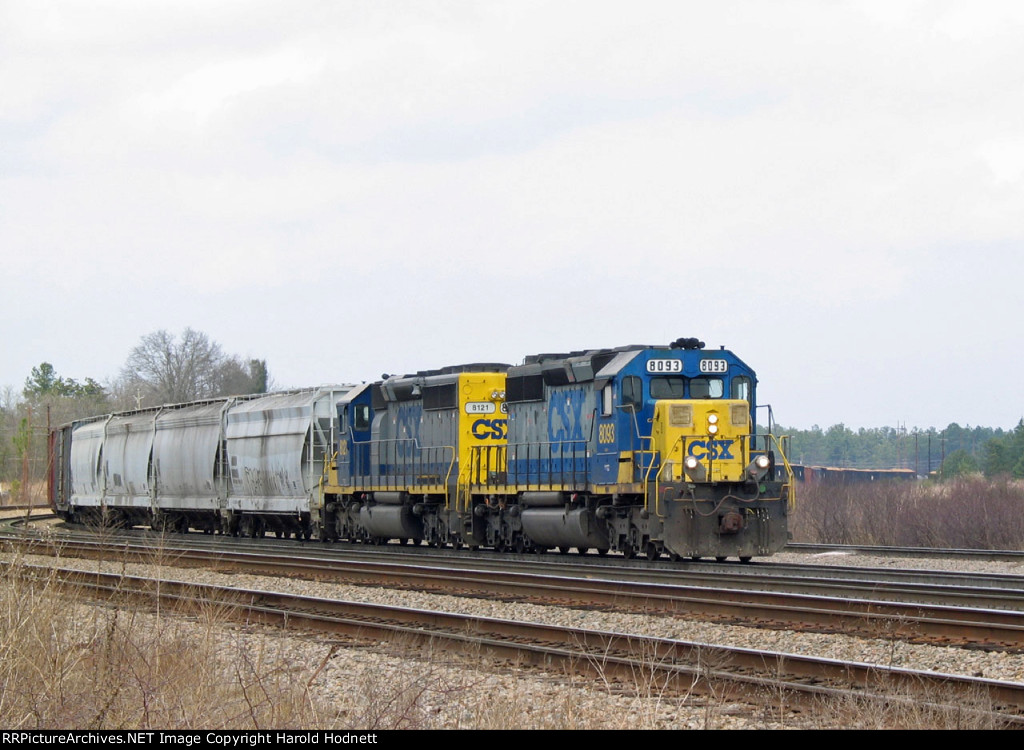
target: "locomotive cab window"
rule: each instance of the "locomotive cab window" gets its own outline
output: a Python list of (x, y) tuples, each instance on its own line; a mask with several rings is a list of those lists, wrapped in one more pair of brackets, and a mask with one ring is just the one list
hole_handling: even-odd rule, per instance
[(631, 408), (635, 411), (642, 408), (643, 397), (642, 388), (642, 382), (641, 378), (634, 376), (630, 376), (623, 379), (621, 387), (621, 402), (624, 407)]
[(365, 430), (370, 428), (370, 407), (367, 405), (356, 405), (353, 407), (354, 413), (354, 429), (359, 430)]
[(724, 394), (724, 384), (722, 379), (718, 378), (694, 378), (690, 380), (690, 397), (695, 399), (714, 398), (722, 398)]
[[(660, 377), (652, 377), (650, 381), (650, 390), (651, 398), (656, 399), (684, 399), (685, 383), (683, 376), (662, 376)], [(691, 397), (692, 395), (692, 385), (691, 387)]]
[(750, 378), (746, 376), (737, 376), (732, 379), (730, 386), (730, 398), (735, 399), (740, 399), (750, 401), (751, 393), (751, 387)]

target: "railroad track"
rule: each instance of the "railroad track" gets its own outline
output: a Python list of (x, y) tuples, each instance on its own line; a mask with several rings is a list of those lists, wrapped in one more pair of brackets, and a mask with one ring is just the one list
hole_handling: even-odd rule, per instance
[(962, 584), (906, 583), (865, 578), (862, 569), (855, 569), (860, 578), (843, 580), (777, 574), (774, 568), (753, 572), (749, 566), (736, 566), (742, 573), (717, 572), (710, 577), (706, 569), (637, 572), (560, 562), (561, 556), (541, 569), (518, 560), (453, 559), (435, 554), (366, 555), (374, 549), (365, 547), (345, 554), (316, 545), (257, 545), (245, 544), (210, 547), (201, 536), (161, 538), (159, 543), (129, 534), (114, 540), (78, 539), (53, 542), (22, 538), (25, 551), (109, 559), (112, 554), (130, 562), (206, 568), (221, 572), (244, 573), (413, 590), (503, 600), (705, 619), (728, 624), (803, 630), (1024, 653), (1024, 579), (1006, 576), (999, 586), (968, 587)]
[(850, 545), (799, 543), (791, 543), (786, 546), (784, 551), (805, 554), (837, 553), (842, 554), (865, 554), (882, 557), (908, 557), (965, 560), (998, 560), (1024, 563), (1024, 551), (1014, 550), (996, 550), (914, 547), (900, 547), (869, 545)]
[(920, 701), (923, 694), (936, 709), (986, 715), (995, 725), (1024, 725), (1024, 684), (1006, 682), (685, 641), (444, 612), (324, 599), (281, 593), (74, 569), (21, 565), (18, 574), (74, 590), (89, 598), (139, 606), (180, 607), (187, 611), (214, 606), (236, 619), (349, 639), (396, 642), (416, 652), (428, 644), (479, 660), (537, 666), (565, 674), (587, 674), (607, 680), (635, 683), (644, 679), (661, 690), (683, 693), (708, 691), (731, 700), (764, 700), (766, 695), (791, 707), (810, 701), (855, 697), (891, 701)]

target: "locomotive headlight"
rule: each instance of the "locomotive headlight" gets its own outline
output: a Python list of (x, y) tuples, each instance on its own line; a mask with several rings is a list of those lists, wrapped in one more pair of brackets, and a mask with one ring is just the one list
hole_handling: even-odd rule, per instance
[(758, 481), (763, 478), (770, 468), (771, 462), (768, 456), (764, 454), (760, 454), (754, 458), (746, 468), (746, 473), (749, 478), (755, 481)]
[(707, 420), (709, 424), (717, 424), (718, 420), (718, 415), (713, 413), (708, 415)]
[(718, 422), (719, 418), (717, 414), (712, 413), (707, 415), (708, 431), (708, 435), (716, 435), (719, 430)]
[(693, 482), (703, 482), (706, 478), (706, 470), (700, 462), (695, 456), (689, 455), (684, 458), (683, 463), (684, 472), (689, 480)]

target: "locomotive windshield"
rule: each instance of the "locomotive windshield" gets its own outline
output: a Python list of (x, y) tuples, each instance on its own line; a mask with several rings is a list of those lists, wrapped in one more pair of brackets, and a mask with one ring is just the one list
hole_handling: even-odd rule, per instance
[(682, 376), (659, 376), (650, 378), (650, 395), (652, 399), (681, 399), (686, 397), (686, 385), (689, 385), (689, 398), (699, 399), (714, 398), (722, 398), (724, 394), (724, 381), (720, 378), (699, 377), (695, 378), (686, 378)]
[(724, 385), (722, 379), (718, 378), (693, 378), (690, 382), (690, 397), (695, 399), (708, 398), (722, 398), (724, 394)]
[(684, 393), (685, 379), (681, 376), (662, 376), (658, 377), (652, 377), (650, 381), (650, 394), (652, 399), (680, 399), (684, 397)]

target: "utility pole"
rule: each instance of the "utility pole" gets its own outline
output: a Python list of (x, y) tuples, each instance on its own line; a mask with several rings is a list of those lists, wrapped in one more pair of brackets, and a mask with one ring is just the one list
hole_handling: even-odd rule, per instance
[(29, 505), (29, 468), (30, 462), (29, 458), (31, 450), (32, 437), (32, 409), (30, 404), (27, 408), (26, 437), (24, 449), (22, 455), (22, 467), (21, 496), (20, 501), (22, 505)]

